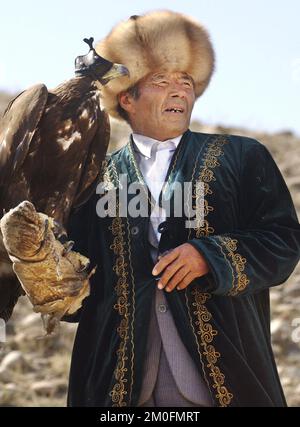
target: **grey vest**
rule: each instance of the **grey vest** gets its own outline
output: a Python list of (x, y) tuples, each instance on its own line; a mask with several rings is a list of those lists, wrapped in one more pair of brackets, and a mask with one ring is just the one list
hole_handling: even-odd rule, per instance
[[(160, 360), (163, 352), (169, 364), (170, 369), (178, 389), (185, 399), (201, 406), (214, 406), (207, 386), (180, 338), (178, 333), (171, 313), (168, 307), (164, 291), (156, 288), (154, 300), (153, 299), (148, 335), (147, 347), (143, 381), (138, 406), (142, 405), (150, 398), (155, 386), (159, 369)], [(157, 252), (158, 242), (150, 221), (149, 226), (149, 242), (151, 246), (151, 256), (154, 261), (157, 257)]]

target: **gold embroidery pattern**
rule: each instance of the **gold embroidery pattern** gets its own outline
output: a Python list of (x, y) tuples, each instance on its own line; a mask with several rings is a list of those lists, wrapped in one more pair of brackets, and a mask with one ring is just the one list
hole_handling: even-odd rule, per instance
[[(191, 176), (191, 182), (193, 183), (195, 179), (195, 175), (197, 166), (198, 164), (198, 160), (200, 157), (207, 141), (209, 137), (204, 141), (204, 142), (201, 148), (198, 153), (196, 158)], [(195, 186), (193, 190), (193, 194), (191, 198), (196, 199), (195, 188), (197, 191), (197, 187)], [(188, 233), (188, 241), (191, 237), (192, 228), (190, 226)], [(191, 218), (190, 203), (188, 203), (188, 217)], [(188, 190), (188, 200), (190, 200), (191, 192), (191, 187), (189, 187)], [(197, 194), (199, 198), (199, 196), (201, 195)]]
[[(203, 358), (205, 358), (205, 364), (213, 383), (212, 387), (216, 390), (215, 397), (222, 407), (228, 406), (233, 398), (233, 394), (229, 391), (225, 384), (225, 376), (217, 365), (218, 360), (221, 355), (212, 344), (214, 338), (219, 332), (214, 329), (210, 323), (212, 316), (205, 305), (207, 300), (211, 298), (210, 294), (200, 292), (197, 286), (191, 292), (192, 302), (191, 301), (192, 312), (192, 316), (190, 310), (190, 305), (188, 299), (188, 287), (185, 291), (186, 303), (191, 325), (195, 336), (205, 381), (209, 387), (209, 382), (206, 375)], [(222, 146), (227, 142), (226, 136), (219, 136), (209, 144), (203, 160), (198, 179), (204, 183), (204, 197), (212, 193), (209, 183), (216, 180), (213, 170), (211, 170), (220, 165), (217, 158), (223, 154)], [(203, 224), (198, 226), (195, 231), (196, 237), (207, 236), (214, 233), (214, 228), (210, 226), (208, 220), (204, 219)], [(208, 204), (206, 198), (204, 201), (204, 217), (207, 217), (214, 208)], [(200, 195), (194, 190), (193, 196), (196, 200)], [(195, 332), (194, 323), (197, 329)]]
[(234, 296), (245, 289), (250, 282), (247, 275), (243, 272), (245, 268), (246, 260), (241, 254), (237, 253), (237, 245), (238, 241), (227, 236), (218, 236), (217, 238), (222, 245), (221, 249), (224, 247), (227, 252), (225, 255), (223, 249), (222, 251), (223, 255), (228, 262), (231, 268), (232, 272), (232, 288), (227, 295)]
[(216, 351), (215, 347), (211, 343), (218, 332), (214, 329), (210, 323), (212, 316), (205, 305), (206, 301), (211, 298), (211, 295), (207, 293), (202, 293), (195, 287), (191, 293), (194, 299), (192, 305), (193, 309), (194, 321), (197, 328), (198, 350), (201, 345), (203, 355), (206, 359), (206, 365), (210, 372), (209, 375), (212, 379), (214, 389), (216, 389), (216, 398), (219, 402), (220, 406), (225, 407), (229, 405), (233, 397), (233, 394), (229, 392), (225, 384), (225, 376), (216, 364), (220, 357), (220, 353)]
[(125, 261), (124, 237), (124, 225), (120, 217), (115, 217), (110, 228), (114, 237), (112, 245), (110, 247), (117, 256), (116, 262), (113, 269), (117, 276), (117, 284), (115, 288), (117, 294), (118, 300), (114, 307), (122, 318), (120, 325), (117, 330), (121, 340), (120, 346), (117, 352), (118, 360), (115, 372), (116, 383), (110, 393), (112, 398), (113, 406), (126, 406), (126, 402), (124, 402), (124, 396), (128, 393), (125, 389), (125, 385), (127, 381), (125, 377), (128, 370), (126, 367), (126, 363), (128, 359), (127, 355), (127, 348), (129, 324), (128, 284), (127, 279), (128, 274), (126, 270), (127, 264)]
[[(214, 228), (210, 226), (206, 218), (214, 209), (213, 207), (209, 205), (206, 196), (212, 194), (209, 183), (216, 180), (213, 170), (211, 170), (220, 165), (217, 158), (224, 154), (223, 153), (222, 147), (227, 141), (226, 137), (223, 136), (219, 136), (212, 142), (208, 144), (208, 148), (203, 161), (203, 164), (200, 171), (198, 179), (200, 182), (204, 183), (204, 217), (200, 226), (200, 223), (196, 229), (196, 237), (206, 236), (214, 232)], [(200, 196), (199, 191), (196, 186), (193, 196), (194, 200), (198, 200)]]
[(132, 298), (133, 302), (132, 307), (131, 333), (131, 346), (132, 350), (131, 355), (131, 382), (130, 387), (129, 402), (131, 402), (131, 394), (133, 386), (134, 380), (133, 376), (134, 370), (134, 354), (135, 356), (134, 347), (134, 341), (133, 337), (135, 314), (135, 282), (132, 265), (131, 250), (130, 232), (129, 227), (129, 222), (126, 218), (127, 224), (128, 248), (129, 266), (130, 273), (132, 286)]
[[(116, 274), (117, 278), (117, 283), (115, 288), (118, 299), (114, 307), (122, 318), (117, 331), (121, 339), (120, 345), (117, 354), (118, 359), (116, 368), (114, 373), (116, 382), (110, 394), (113, 403), (112, 406), (122, 407), (127, 406), (126, 400), (125, 400), (127, 393), (126, 387), (128, 382), (126, 375), (128, 371), (127, 362), (128, 364), (128, 349), (129, 333), (130, 313), (129, 309), (130, 305), (128, 301), (129, 290), (128, 275), (128, 264), (125, 260), (126, 258), (125, 241), (124, 237), (125, 233), (125, 226), (122, 220), (118, 215), (112, 221), (112, 225), (108, 228), (111, 230), (113, 237), (113, 242), (110, 247), (117, 257), (113, 270)], [(130, 389), (130, 399), (131, 395), (132, 381), (131, 380)], [(117, 202), (117, 213), (119, 209)], [(114, 174), (113, 166), (111, 170)], [(133, 354), (130, 362), (132, 362)], [(131, 375), (133, 371), (131, 367)]]

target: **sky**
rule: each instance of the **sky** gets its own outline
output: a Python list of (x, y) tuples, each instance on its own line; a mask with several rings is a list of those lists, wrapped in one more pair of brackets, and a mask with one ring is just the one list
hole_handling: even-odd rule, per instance
[(96, 41), (102, 39), (114, 25), (134, 14), (140, 14), (157, 9), (169, 9), (187, 14), (201, 22), (209, 31), (216, 54), (216, 71), (206, 92), (196, 103), (192, 118), (211, 125), (237, 126), (255, 130), (277, 132), (291, 130), (300, 136), (300, 0), (168, 0), (134, 1), (114, 0), (110, 1), (92, 0), (52, 0), (48, 2), (33, 0), (8, 0), (1, 3), (0, 14), (0, 89), (13, 93), (18, 92), (36, 83), (43, 82), (50, 89), (74, 75), (74, 57), (87, 53), (86, 44), (82, 42), (82, 38), (93, 36)]

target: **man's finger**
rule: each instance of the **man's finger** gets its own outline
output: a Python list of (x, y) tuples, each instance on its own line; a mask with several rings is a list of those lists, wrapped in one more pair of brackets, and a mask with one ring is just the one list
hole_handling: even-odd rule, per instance
[(186, 288), (196, 277), (195, 276), (191, 271), (190, 273), (188, 273), (178, 285), (177, 288), (177, 290), (181, 290)]
[(159, 278), (158, 287), (159, 289), (163, 289), (168, 283), (169, 281), (174, 275), (182, 266), (183, 264), (180, 263), (176, 261), (174, 261), (165, 268), (160, 279)]
[(164, 256), (170, 253), (173, 249), (169, 249), (171, 250), (167, 250), (162, 253), (159, 254), (157, 258), (158, 261)]
[(187, 267), (183, 266), (173, 275), (167, 284), (166, 289), (166, 291), (170, 292), (180, 283), (181, 283), (184, 278), (184, 277), (188, 275), (190, 271), (189, 270)]
[(161, 273), (166, 267), (168, 265), (172, 262), (178, 257), (179, 253), (179, 251), (175, 248), (167, 254), (161, 257), (157, 264), (154, 267), (152, 271), (153, 276), (154, 275), (157, 275)]

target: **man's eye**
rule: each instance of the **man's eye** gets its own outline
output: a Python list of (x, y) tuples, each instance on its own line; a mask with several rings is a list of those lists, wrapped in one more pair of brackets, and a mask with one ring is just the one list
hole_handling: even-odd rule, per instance
[(152, 83), (156, 85), (164, 85), (168, 84), (168, 81), (164, 80), (153, 80)]
[(185, 86), (190, 87), (192, 86), (191, 83), (192, 82), (186, 81), (184, 83)]

